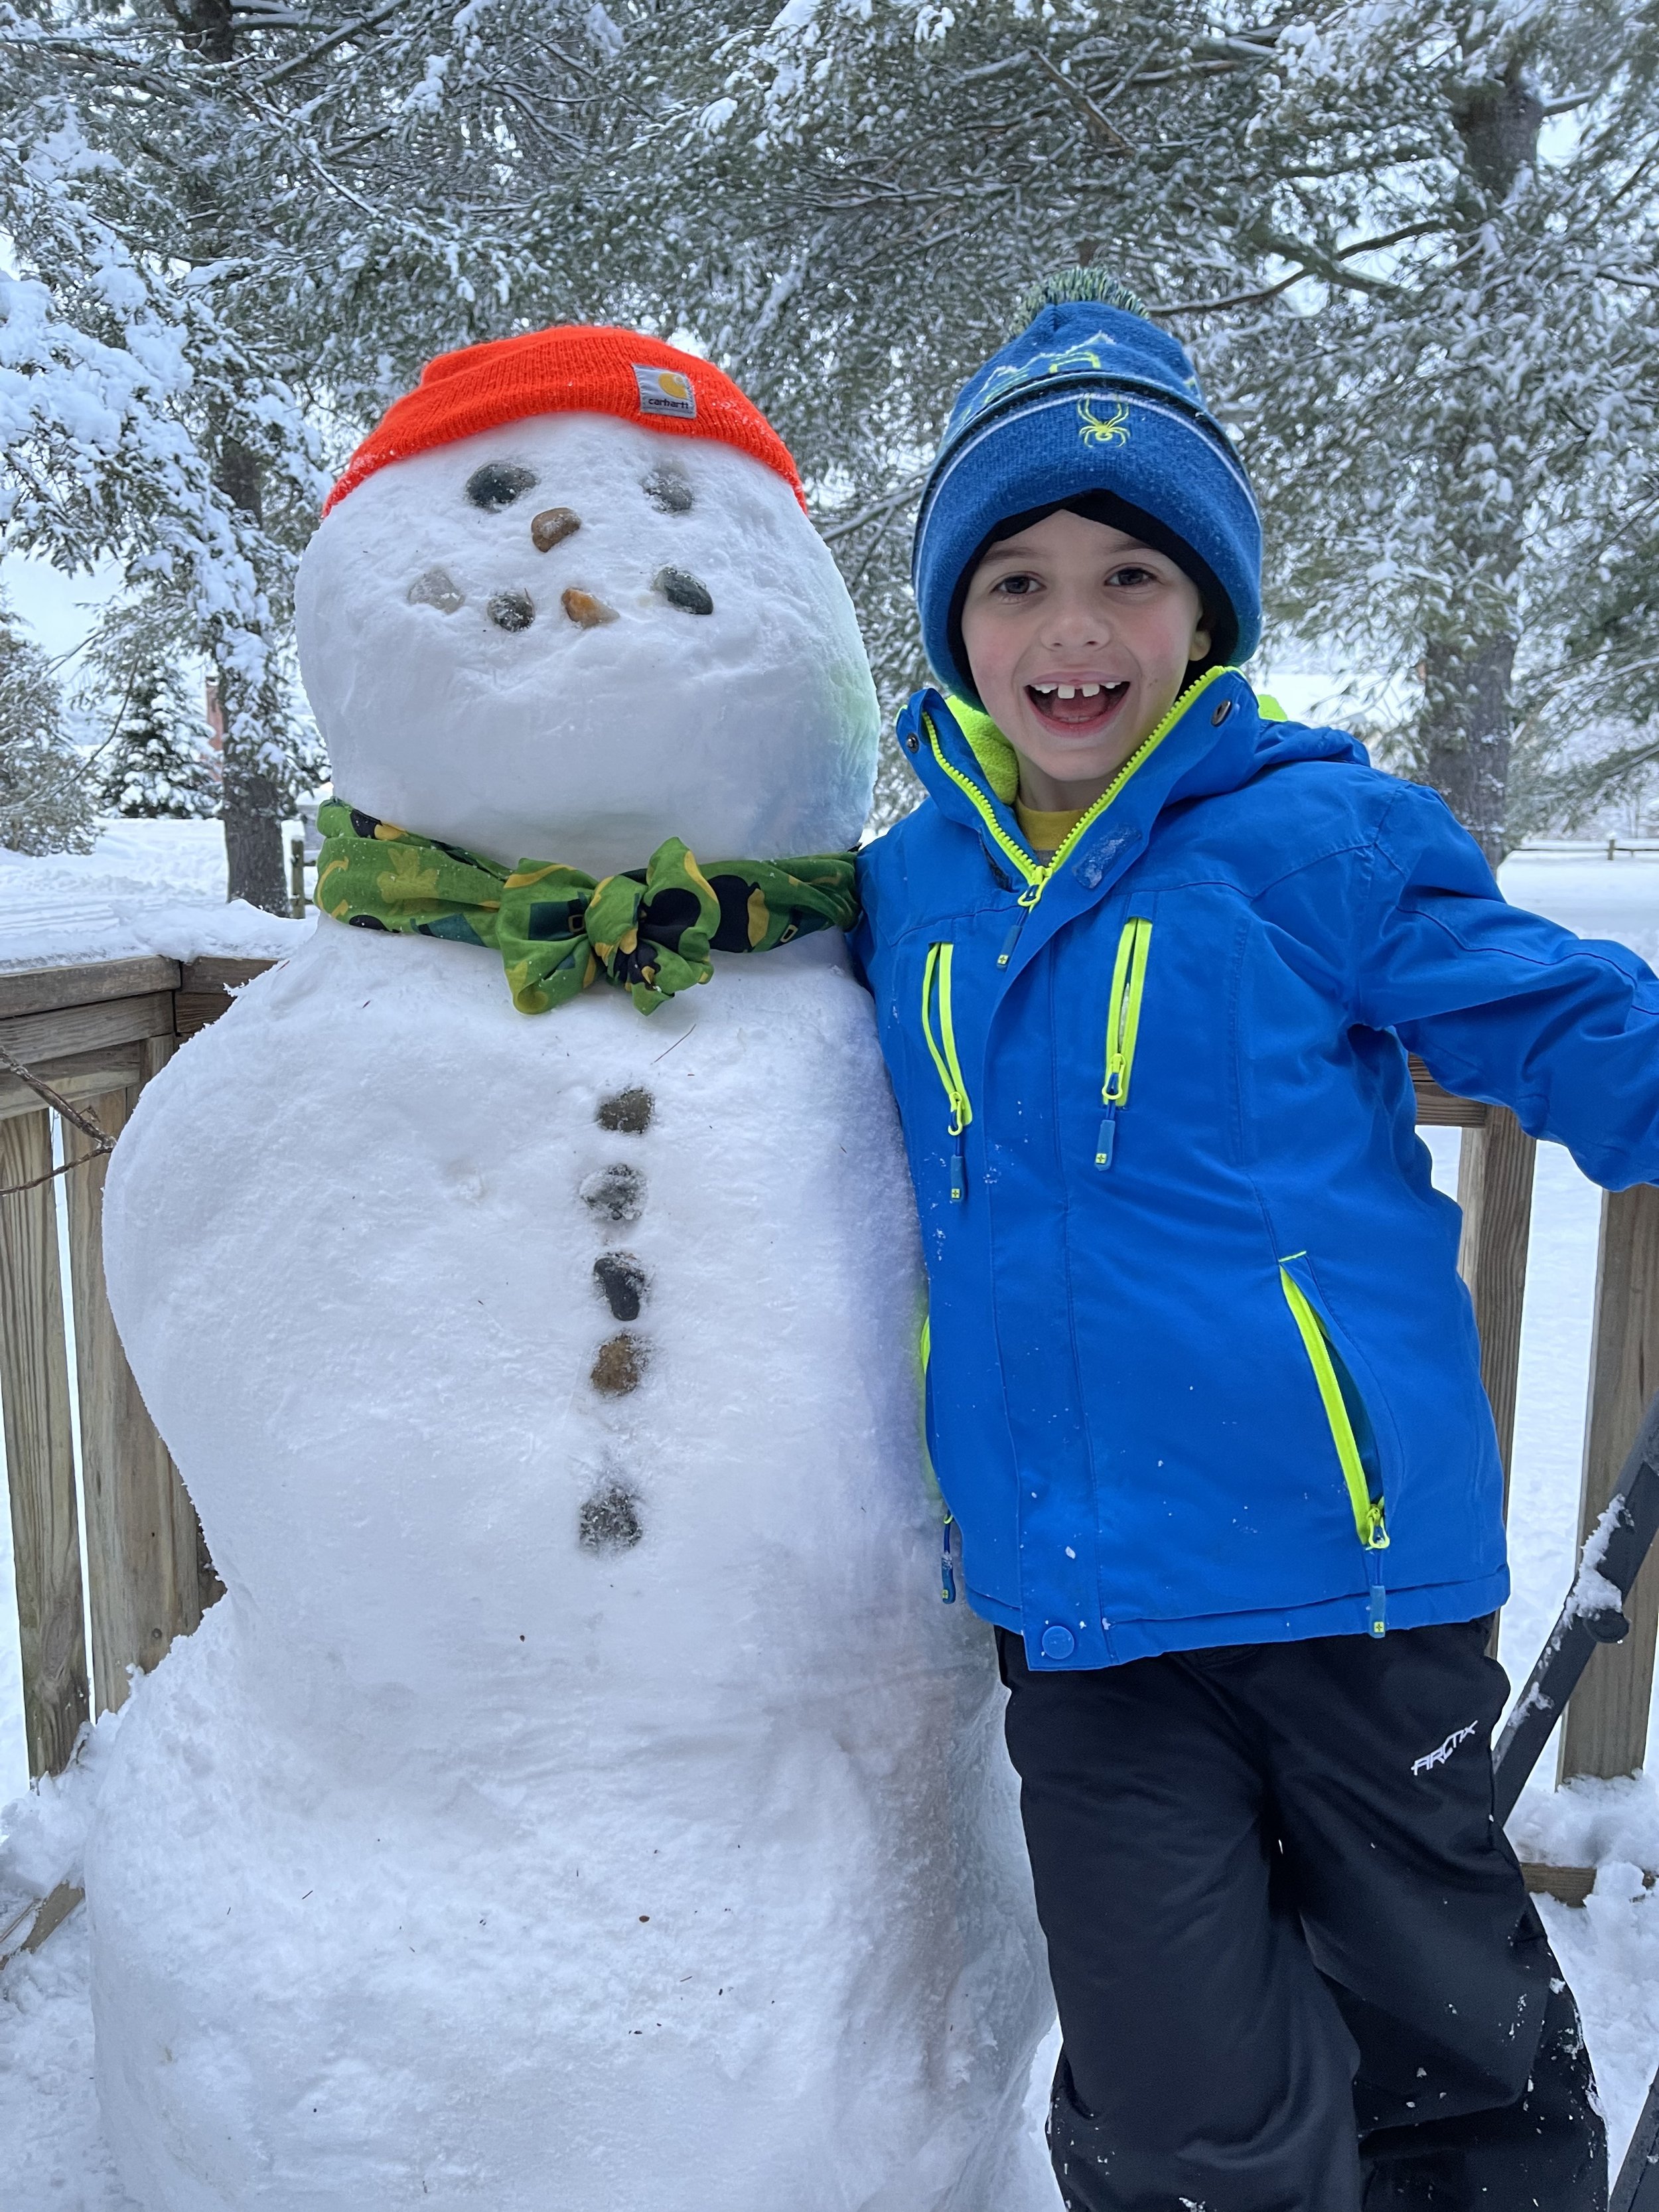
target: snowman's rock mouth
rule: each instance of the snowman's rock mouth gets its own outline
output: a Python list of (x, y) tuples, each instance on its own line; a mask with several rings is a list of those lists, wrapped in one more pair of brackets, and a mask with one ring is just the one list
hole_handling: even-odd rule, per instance
[(490, 620), (502, 629), (513, 633), (521, 632), (531, 626), (535, 617), (534, 605), (528, 594), (520, 591), (508, 591), (494, 595), (488, 603), (488, 611)]
[(465, 594), (446, 569), (441, 567), (434, 567), (425, 571), (410, 587), (407, 597), (410, 605), (429, 605), (447, 615), (457, 611), (465, 603)]

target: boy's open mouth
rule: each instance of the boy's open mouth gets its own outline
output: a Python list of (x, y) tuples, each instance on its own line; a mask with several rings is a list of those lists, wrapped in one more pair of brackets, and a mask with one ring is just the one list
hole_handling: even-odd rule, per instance
[(1129, 687), (1127, 681), (1116, 683), (1045, 684), (1025, 686), (1026, 695), (1039, 719), (1054, 728), (1075, 732), (1103, 727), (1125, 699)]

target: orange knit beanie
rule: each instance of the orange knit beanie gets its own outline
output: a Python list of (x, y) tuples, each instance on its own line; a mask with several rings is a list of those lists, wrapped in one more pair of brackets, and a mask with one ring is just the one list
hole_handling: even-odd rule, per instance
[(717, 367), (652, 337), (618, 328), (572, 325), (555, 327), (441, 355), (424, 368), (417, 388), (393, 403), (378, 425), (356, 451), (325, 504), (324, 514), (375, 470), (415, 453), (536, 415), (567, 411), (604, 412), (672, 434), (718, 439), (751, 455), (783, 477), (805, 508), (805, 501), (792, 457), (762, 413)]

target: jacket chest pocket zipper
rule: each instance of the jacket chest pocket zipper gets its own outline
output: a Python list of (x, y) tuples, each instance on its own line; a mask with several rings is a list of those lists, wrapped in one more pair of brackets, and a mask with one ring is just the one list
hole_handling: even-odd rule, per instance
[(1291, 1271), (1291, 1263), (1304, 1256), (1298, 1253), (1279, 1265), (1281, 1285), (1310, 1364), (1342, 1472), (1358, 1540), (1365, 1553), (1370, 1590), (1370, 1632), (1376, 1638), (1386, 1633), (1386, 1601), (1382, 1556), (1389, 1543), (1380, 1474), (1367, 1461), (1356, 1423), (1356, 1407), (1370, 1439), (1370, 1425), (1346, 1364), (1340, 1368), (1322, 1316)]
[(1115, 961), (1108, 1011), (1104, 1074), (1102, 1093), (1103, 1110), (1097, 1136), (1094, 1164), (1098, 1170), (1109, 1170), (1113, 1161), (1119, 1115), (1127, 1102), (1140, 1017), (1152, 924), (1147, 918), (1130, 918), (1121, 933)]
[(947, 1132), (951, 1142), (950, 1198), (958, 1204), (965, 1198), (964, 1132), (972, 1119), (972, 1109), (963, 1079), (955, 1039), (952, 1000), (953, 943), (941, 942), (929, 946), (923, 973), (921, 1016), (923, 1036), (945, 1096), (950, 1115)]

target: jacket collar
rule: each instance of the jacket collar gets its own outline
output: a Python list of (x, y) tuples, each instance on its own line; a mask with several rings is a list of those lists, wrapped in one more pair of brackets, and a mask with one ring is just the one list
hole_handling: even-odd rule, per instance
[[(1260, 722), (1256, 700), (1249, 684), (1236, 668), (1210, 670), (1182, 696), (1046, 864), (1036, 859), (1021, 834), (1012, 807), (1018, 771), (1012, 749), (987, 718), (930, 689), (915, 695), (898, 720), (897, 738), (933, 799), (948, 817), (976, 832), (998, 872), (1012, 878), (1025, 906), (1035, 906), (1062, 871), (1073, 870), (1091, 890), (1116, 873), (1142, 848), (1171, 789), (1215, 750), (1225, 725)], [(1236, 748), (1243, 728), (1226, 732)]]

